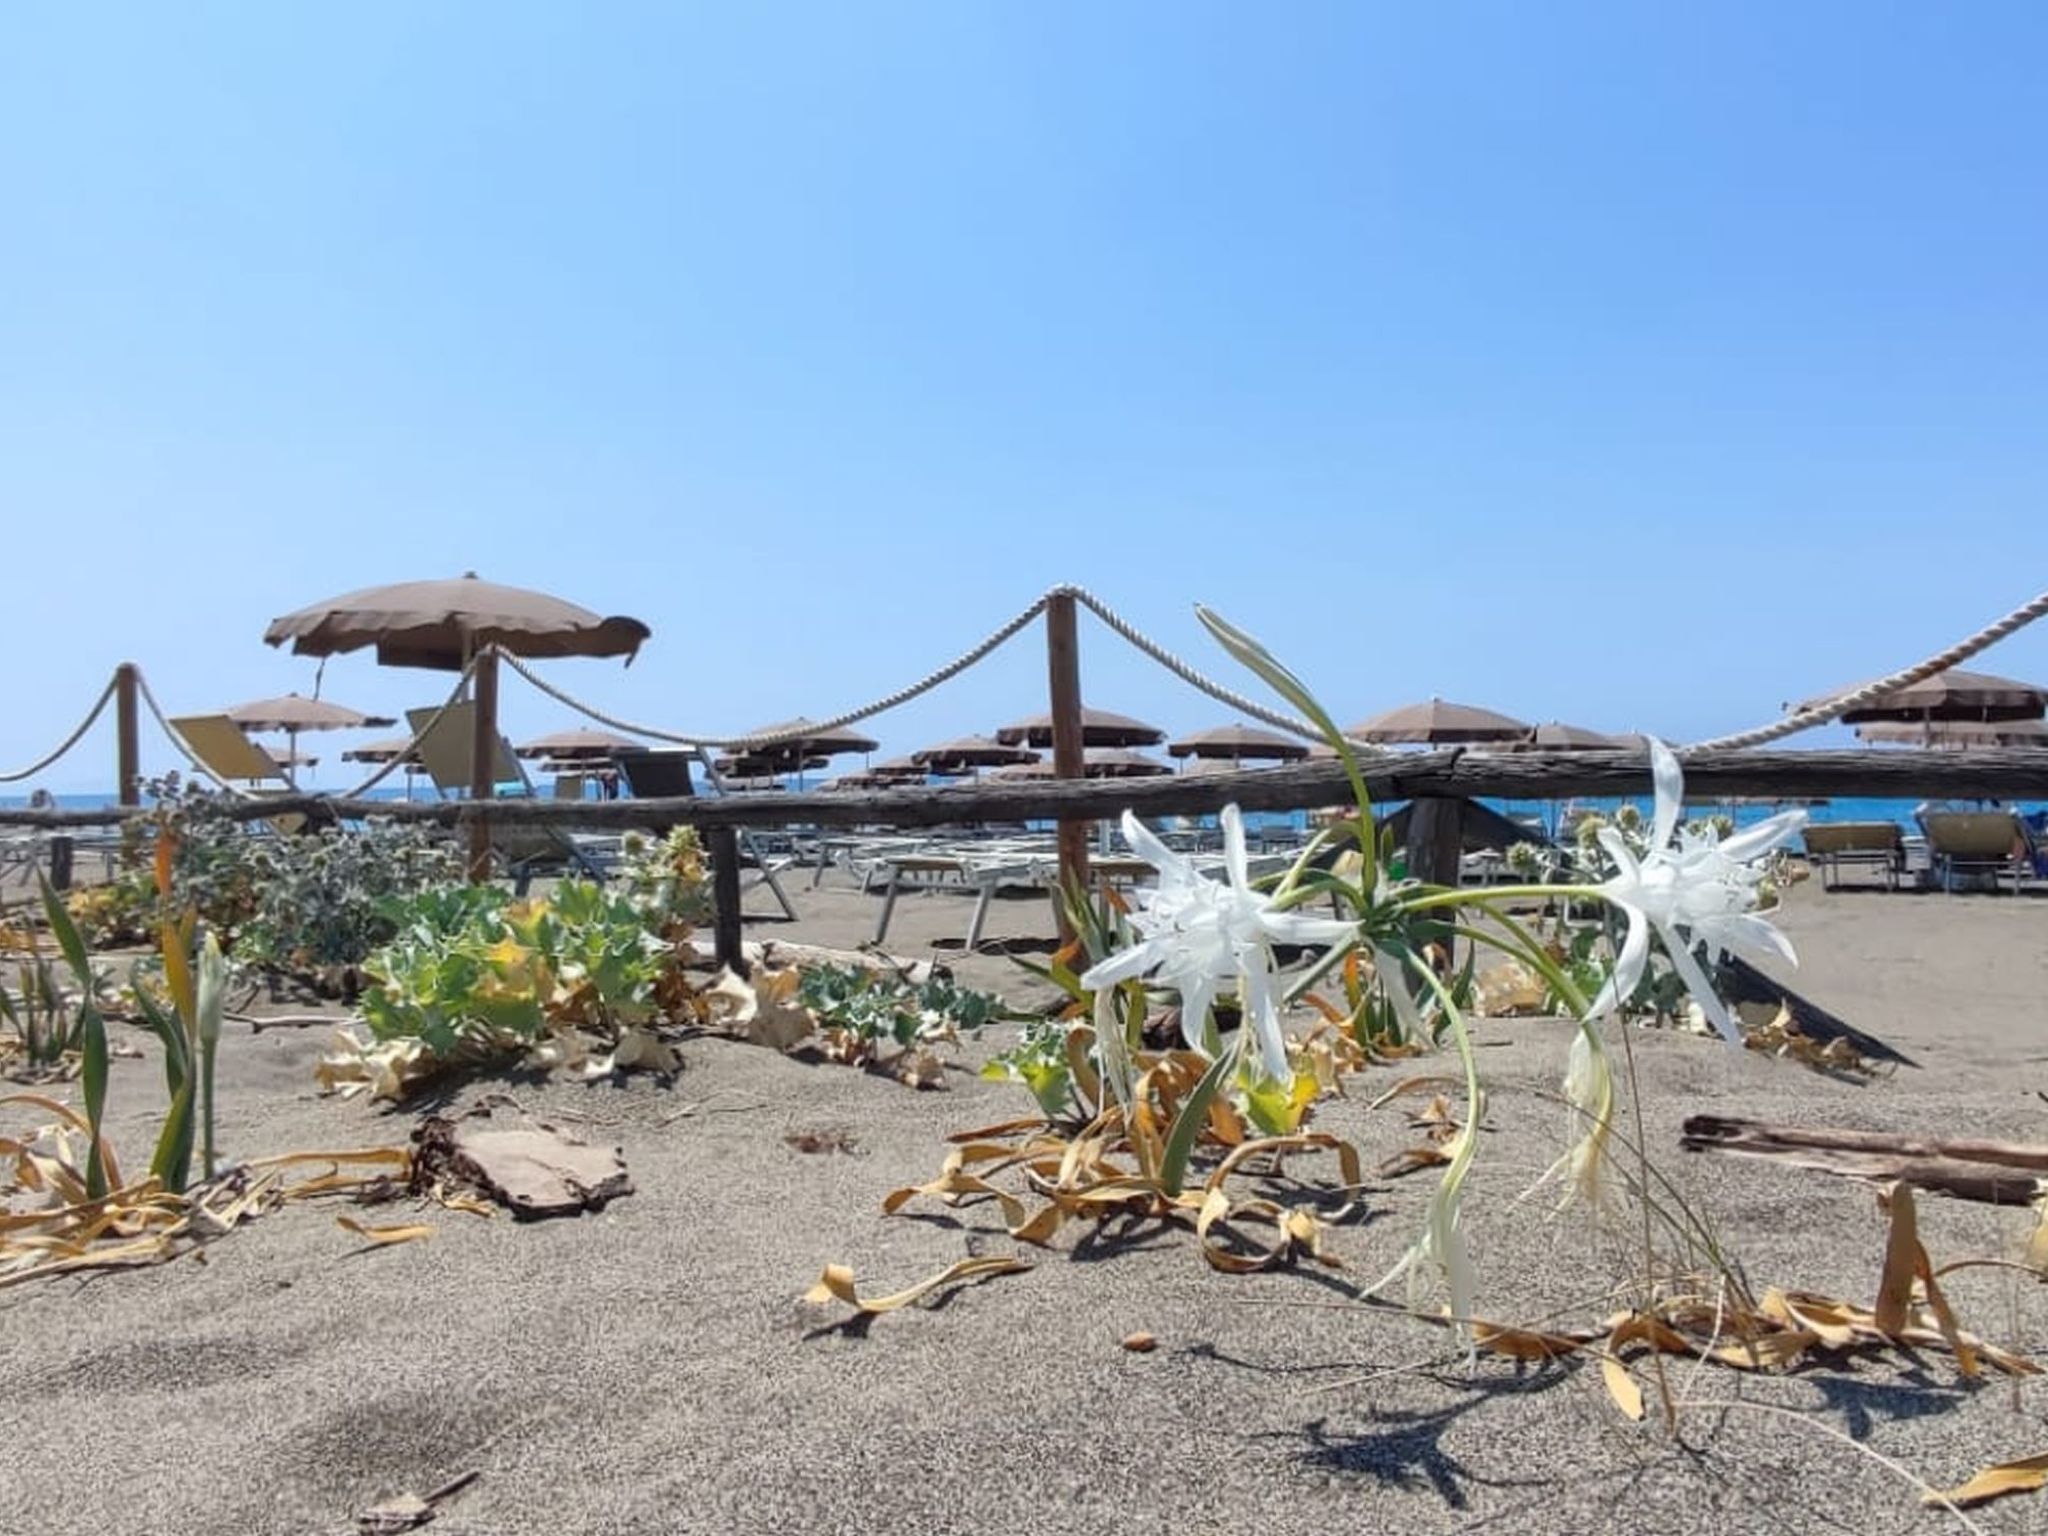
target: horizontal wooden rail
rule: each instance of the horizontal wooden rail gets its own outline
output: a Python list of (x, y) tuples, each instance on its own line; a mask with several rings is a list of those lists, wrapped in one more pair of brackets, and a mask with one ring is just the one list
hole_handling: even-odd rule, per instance
[[(977, 782), (946, 787), (601, 801), (535, 799), (425, 802), (344, 800), (306, 794), (218, 802), (218, 815), (248, 821), (301, 811), (462, 827), (482, 818), (497, 826), (551, 825), (565, 830), (618, 831), (688, 824), (704, 828), (801, 825), (921, 827), (969, 822), (1110, 818), (1128, 808), (1144, 817), (1209, 814), (1233, 802), (1248, 811), (1283, 811), (1349, 804), (1352, 795), (1340, 764), (1317, 762), (1227, 773), (1122, 780)], [(1719, 753), (1686, 761), (1688, 800), (1703, 806), (1727, 797), (1816, 797), (2048, 799), (2048, 750), (2011, 749), (1979, 752), (1874, 750)], [(1378, 801), (1457, 797), (1529, 800), (1647, 794), (1650, 787), (1645, 755), (1637, 752), (1488, 752), (1466, 749), (1392, 755), (1364, 764), (1365, 781)], [(118, 806), (95, 810), (0, 810), (0, 825), (54, 830), (115, 824), (138, 812)]]

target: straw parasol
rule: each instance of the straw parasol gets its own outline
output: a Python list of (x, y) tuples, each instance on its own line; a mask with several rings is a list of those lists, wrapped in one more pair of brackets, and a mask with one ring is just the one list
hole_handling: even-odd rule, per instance
[(768, 746), (747, 749), (747, 755), (769, 757), (828, 757), (850, 753), (866, 753), (874, 751), (879, 745), (876, 740), (844, 727), (828, 730), (814, 728), (806, 717), (797, 718), (758, 727), (744, 733), (748, 737), (791, 736)]
[(1308, 743), (1272, 731), (1257, 729), (1238, 722), (1181, 737), (1168, 744), (1168, 751), (1173, 757), (1234, 762), (1245, 761), (1292, 761), (1306, 758), (1311, 750)]
[[(472, 572), (454, 580), (403, 583), (348, 593), (277, 618), (266, 630), (264, 640), (273, 646), (289, 643), (295, 653), (324, 657), (373, 647), (381, 664), (459, 671), (475, 660), (471, 795), (485, 800), (493, 795), (492, 770), (498, 748), (496, 653), (491, 646), (525, 658), (624, 656), (629, 661), (652, 632), (639, 620), (622, 616), (604, 617), (548, 594), (482, 581)], [(470, 878), (481, 881), (489, 871), (489, 828), (481, 818), (471, 827)]]
[(1520, 742), (1512, 743), (1514, 750), (1536, 751), (1541, 750), (1571, 751), (1594, 750), (1620, 750), (1640, 746), (1641, 738), (1630, 738), (1549, 720), (1533, 727)]
[[(1950, 668), (1906, 688), (1892, 691), (1840, 715), (1841, 722), (1852, 724), (1886, 721), (1964, 721), (1985, 722), (2038, 719), (2048, 712), (2048, 688), (2007, 678)], [(1817, 709), (1852, 689), (1845, 689), (1804, 701), (1796, 707), (1800, 710)]]
[(316, 766), (319, 760), (317, 756), (301, 753), (293, 749), (282, 750), (266, 747), (261, 749), (281, 768), (288, 771), (300, 767)]
[(266, 643), (276, 646), (290, 642), (294, 653), (322, 657), (375, 646), (380, 664), (460, 671), (481, 647), (491, 644), (525, 658), (634, 656), (652, 632), (640, 620), (622, 616), (604, 617), (549, 594), (480, 580), (472, 571), (457, 579), (402, 583), (350, 592), (275, 619), (264, 633)]
[(619, 751), (633, 749), (641, 745), (637, 740), (599, 730), (578, 728), (562, 731), (529, 740), (515, 749), (516, 755), (524, 759), (542, 758), (562, 762), (606, 761)]
[(1346, 737), (1381, 743), (1445, 744), (1518, 741), (1527, 737), (1533, 729), (1524, 722), (1481, 707), (1455, 703), (1435, 698), (1386, 711), (1345, 730)]
[(393, 718), (369, 715), (326, 700), (305, 697), (293, 692), (281, 697), (250, 702), (232, 707), (223, 713), (245, 731), (297, 733), (314, 730), (389, 727), (396, 723)]
[[(1216, 757), (1197, 757), (1189, 760), (1181, 770), (1183, 777), (1194, 777), (1250, 771), (1262, 771), (1283, 765), (1277, 762), (1256, 762)], [(1334, 750), (1327, 755), (1334, 756)]]
[(1918, 722), (1874, 722), (1857, 727), (1856, 735), (1865, 743), (1907, 745), (1962, 750), (1992, 747), (2048, 748), (2048, 722), (2033, 720), (1994, 722), (1936, 721)]
[(223, 711), (242, 730), (260, 733), (282, 732), (288, 736), (286, 754), (272, 754), (292, 778), (290, 770), (298, 766), (313, 766), (318, 759), (301, 758), (296, 749), (297, 734), (308, 731), (393, 726), (396, 722), (391, 717), (372, 716), (324, 699), (308, 698), (293, 692), (284, 696), (248, 702)]
[(908, 759), (912, 764), (939, 774), (950, 774), (983, 768), (1038, 761), (1038, 754), (1027, 747), (1004, 743), (977, 735), (969, 735), (913, 752)]
[(726, 754), (713, 759), (713, 767), (722, 776), (745, 778), (771, 776), (812, 770), (827, 766), (830, 760), (821, 754), (798, 757), (769, 754)]
[[(1165, 731), (1131, 717), (1104, 710), (1084, 709), (1082, 715), (1083, 747), (1117, 748), (1156, 745), (1164, 740)], [(1052, 716), (1048, 712), (1000, 728), (995, 734), (997, 742), (1014, 745), (1020, 743), (1036, 748), (1052, 747)]]
[(341, 755), (342, 761), (381, 764), (403, 756), (409, 765), (417, 766), (419, 761), (411, 737), (394, 737), (375, 741), (345, 750)]
[[(1092, 779), (1160, 776), (1173, 774), (1171, 766), (1137, 752), (1120, 749), (1089, 749), (1084, 756), (1083, 776)], [(989, 776), (993, 779), (1014, 780), (1049, 780), (1057, 777), (1055, 765), (1048, 760), (1012, 764), (994, 769)]]

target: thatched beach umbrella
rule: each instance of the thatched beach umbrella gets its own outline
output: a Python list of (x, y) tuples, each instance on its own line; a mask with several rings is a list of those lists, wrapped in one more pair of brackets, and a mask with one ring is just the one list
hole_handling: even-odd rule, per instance
[(982, 768), (1038, 761), (1038, 754), (1027, 747), (999, 742), (986, 737), (969, 735), (910, 753), (910, 763), (940, 774), (955, 774)]
[[(1156, 745), (1164, 740), (1165, 731), (1131, 717), (1103, 710), (1089, 708), (1082, 711), (1083, 747), (1117, 748)], [(1048, 712), (1010, 724), (995, 731), (996, 741), (1011, 745), (1022, 744), (1041, 749), (1052, 747), (1052, 717)]]
[(1540, 751), (1620, 750), (1640, 746), (1641, 737), (1630, 738), (1554, 721), (1540, 723), (1531, 729), (1522, 740), (1511, 744), (1515, 750)]
[[(263, 636), (270, 645), (290, 644), (295, 653), (323, 657), (373, 647), (381, 664), (459, 671), (475, 660), (471, 798), (490, 799), (498, 745), (496, 647), (524, 658), (633, 656), (652, 632), (639, 620), (622, 616), (604, 617), (548, 594), (486, 582), (471, 573), (454, 580), (403, 583), (348, 593), (273, 620)], [(488, 877), (489, 827), (479, 820), (471, 834), (470, 875), (474, 881)]]
[(1919, 722), (1874, 722), (1857, 727), (1856, 736), (1865, 743), (1904, 745), (1959, 750), (2005, 747), (2026, 748), (2048, 748), (2048, 723), (2040, 720), (2018, 720), (1998, 722), (1938, 721)]
[(1524, 722), (1481, 707), (1455, 703), (1433, 697), (1429, 700), (1392, 709), (1346, 729), (1346, 737), (1375, 743), (1446, 744), (1517, 741), (1526, 737), (1532, 728)]
[(288, 736), (287, 753), (275, 754), (290, 779), (292, 767), (314, 765), (317, 759), (300, 758), (295, 744), (298, 733), (319, 730), (388, 727), (396, 723), (393, 718), (369, 715), (324, 699), (308, 698), (294, 692), (280, 697), (248, 702), (225, 710), (225, 715), (244, 731), (260, 733), (282, 732)]
[(402, 756), (412, 765), (417, 766), (419, 761), (411, 737), (395, 737), (375, 741), (345, 750), (341, 755), (342, 761), (376, 764), (386, 763)]
[[(1907, 688), (1892, 691), (1840, 715), (1841, 722), (1852, 724), (1886, 721), (1994, 722), (2042, 718), (2048, 711), (2048, 687), (1951, 667)], [(1799, 710), (1819, 708), (1852, 689), (1845, 689), (1799, 703)]]
[[(1133, 751), (1118, 749), (1088, 749), (1084, 755), (1083, 776), (1092, 779), (1161, 776), (1173, 774), (1171, 766)], [(1012, 780), (1049, 780), (1059, 777), (1053, 762), (1041, 760), (995, 768), (988, 777), (993, 779)]]
[(713, 767), (722, 776), (743, 778), (776, 776), (821, 768), (829, 765), (829, 759), (822, 755), (791, 757), (763, 754), (726, 754), (713, 759)]
[(524, 759), (549, 759), (561, 762), (600, 762), (609, 759), (619, 751), (633, 749), (643, 744), (634, 739), (595, 729), (569, 729), (529, 740), (515, 748), (516, 755)]
[(1276, 732), (1254, 728), (1238, 722), (1178, 738), (1167, 745), (1173, 757), (1224, 761), (1234, 763), (1246, 761), (1294, 761), (1306, 758), (1311, 750), (1308, 743)]

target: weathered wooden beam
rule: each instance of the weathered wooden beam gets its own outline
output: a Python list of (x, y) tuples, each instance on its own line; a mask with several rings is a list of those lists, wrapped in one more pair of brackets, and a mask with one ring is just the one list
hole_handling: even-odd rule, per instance
[[(796, 793), (606, 801), (500, 800), (488, 807), (492, 825), (550, 824), (565, 829), (611, 830), (682, 825), (747, 827), (795, 825), (925, 827), (984, 820), (1105, 819), (1128, 807), (1143, 817), (1209, 814), (1233, 802), (1248, 811), (1294, 810), (1350, 803), (1350, 791), (1340, 763), (1314, 761), (1279, 767), (1157, 779), (980, 781), (942, 788), (908, 787), (857, 793)], [(2005, 749), (1980, 752), (1885, 750), (1721, 753), (1694, 757), (1685, 762), (1689, 799), (1705, 811), (1726, 796), (2048, 799), (2048, 750)], [(1442, 796), (1534, 800), (1649, 793), (1649, 772), (1644, 754), (1627, 752), (1484, 753), (1452, 749), (1372, 759), (1361, 766), (1368, 787), (1379, 802)], [(312, 795), (284, 795), (222, 804), (220, 814), (245, 821), (292, 812), (328, 810), (345, 819), (375, 818), (458, 826), (472, 819), (466, 802), (351, 801)], [(0, 810), (0, 825), (56, 828), (114, 824), (135, 813), (112, 807), (94, 810)]]

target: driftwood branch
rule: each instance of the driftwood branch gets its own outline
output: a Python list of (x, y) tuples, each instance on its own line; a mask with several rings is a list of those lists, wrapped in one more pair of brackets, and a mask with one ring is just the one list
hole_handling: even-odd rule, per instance
[(1875, 1183), (1901, 1183), (1971, 1201), (2001, 1205), (2031, 1205), (2043, 1192), (2043, 1174), (2048, 1172), (2048, 1147), (1983, 1140), (1930, 1139), (1832, 1128), (1777, 1126), (1752, 1121), (1711, 1116), (1692, 1116), (1683, 1125), (1680, 1145), (1686, 1150), (1759, 1157), (1792, 1166)]
[[(970, 822), (1113, 818), (1127, 808), (1145, 817), (1210, 814), (1233, 802), (1248, 811), (1283, 811), (1349, 804), (1351, 793), (1340, 764), (1320, 761), (1271, 768), (1149, 779), (1001, 782), (840, 793), (787, 793), (584, 802), (535, 799), (419, 802), (333, 799), (317, 795), (281, 795), (224, 803), (218, 814), (249, 821), (296, 812), (463, 826), (483, 817), (496, 826), (550, 825), (567, 830), (616, 831), (691, 825), (703, 828), (799, 825), (920, 827)], [(2048, 753), (2028, 750), (1970, 751), (1853, 751), (1704, 753), (1686, 760), (1688, 797), (1704, 805), (1728, 796), (2023, 799), (2048, 797)], [(1647, 793), (1651, 783), (1645, 755), (1626, 751), (1493, 753), (1459, 749), (1387, 756), (1364, 764), (1364, 778), (1376, 799), (1485, 798), (1532, 800)], [(114, 807), (98, 810), (0, 810), (0, 824), (53, 830), (114, 824), (138, 812)]]

